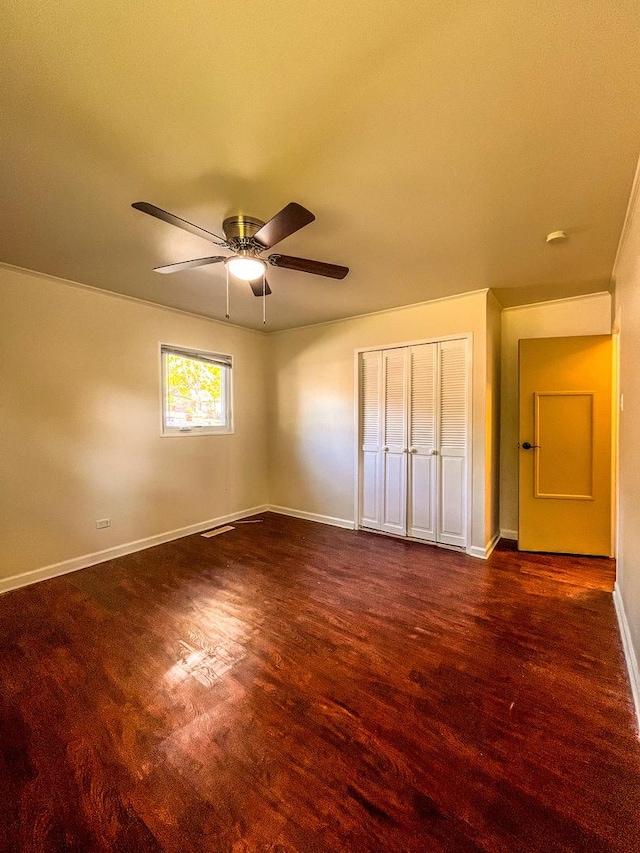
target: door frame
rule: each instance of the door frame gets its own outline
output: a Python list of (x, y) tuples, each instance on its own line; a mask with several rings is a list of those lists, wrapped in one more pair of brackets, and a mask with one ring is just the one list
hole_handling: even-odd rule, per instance
[[(361, 443), (360, 438), (361, 421), (360, 368), (360, 357), (362, 353), (391, 349), (396, 349), (455, 340), (465, 340), (467, 361), (467, 401), (468, 423), (466, 457), (467, 463), (466, 482), (467, 498), (466, 538), (467, 542), (465, 553), (472, 554), (473, 466), (473, 375), (473, 332), (443, 335), (398, 343), (388, 343), (358, 348), (354, 349), (354, 421), (355, 425), (354, 448), (354, 530), (365, 529), (360, 526), (360, 514), (362, 487)], [(435, 543), (426, 543), (422, 540), (406, 536), (396, 538), (449, 548), (456, 547)], [(380, 535), (394, 536), (389, 533), (381, 533)]]
[(611, 551), (613, 558), (617, 559), (619, 551), (619, 518), (618, 514), (619, 500), (619, 444), (620, 414), (623, 409), (623, 399), (620, 381), (620, 336), (619, 321), (614, 326), (611, 334), (612, 342), (612, 449), (611, 471), (612, 473), (611, 494)]

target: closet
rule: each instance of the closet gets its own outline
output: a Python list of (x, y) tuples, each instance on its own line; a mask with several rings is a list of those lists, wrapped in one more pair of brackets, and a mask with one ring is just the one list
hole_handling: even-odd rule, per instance
[(466, 547), (468, 510), (468, 457), (469, 435), (467, 338), (363, 352), (359, 357), (360, 432), (359, 441), (359, 527), (443, 544)]

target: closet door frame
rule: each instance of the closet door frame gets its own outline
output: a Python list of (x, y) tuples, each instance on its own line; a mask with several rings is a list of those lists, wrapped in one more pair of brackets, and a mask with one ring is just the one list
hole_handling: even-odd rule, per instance
[[(466, 461), (466, 493), (467, 497), (466, 518), (466, 553), (471, 553), (471, 545), (473, 496), (472, 492), (473, 474), (473, 333), (461, 333), (390, 344), (386, 343), (354, 349), (354, 421), (355, 425), (354, 450), (354, 529), (372, 530), (360, 524), (361, 494), (361, 468), (362, 464), (361, 441), (361, 400), (360, 377), (360, 359), (362, 353), (440, 343), (445, 341), (466, 340), (467, 380), (467, 407), (468, 419)], [(421, 542), (426, 541), (403, 535), (401, 538)], [(383, 535), (393, 535), (388, 532)], [(442, 543), (427, 543), (439, 545)], [(452, 547), (446, 545), (440, 547)]]

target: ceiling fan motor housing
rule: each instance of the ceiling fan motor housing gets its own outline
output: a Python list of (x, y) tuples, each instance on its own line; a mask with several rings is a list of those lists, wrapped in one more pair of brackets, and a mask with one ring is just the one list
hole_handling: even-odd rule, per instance
[(257, 218), (243, 215), (235, 215), (225, 219), (223, 223), (223, 231), (228, 242), (234, 247), (238, 249), (249, 249), (255, 247), (252, 240), (253, 236), (265, 223)]

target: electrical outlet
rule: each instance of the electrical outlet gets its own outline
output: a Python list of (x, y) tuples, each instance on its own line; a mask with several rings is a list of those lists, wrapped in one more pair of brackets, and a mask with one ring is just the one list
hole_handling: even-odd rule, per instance
[(107, 528), (111, 526), (111, 520), (110, 518), (106, 518), (104, 519), (96, 520), (96, 528), (99, 529)]

